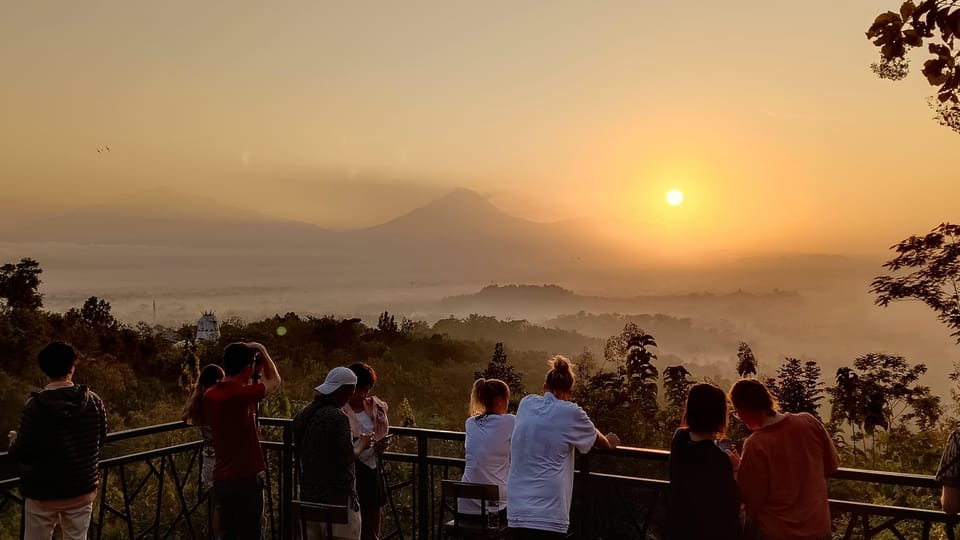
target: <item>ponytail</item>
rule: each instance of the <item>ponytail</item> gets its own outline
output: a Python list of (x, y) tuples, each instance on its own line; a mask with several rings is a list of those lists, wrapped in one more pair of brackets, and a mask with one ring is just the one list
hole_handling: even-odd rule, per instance
[(481, 417), (491, 413), (498, 398), (508, 399), (509, 395), (509, 387), (504, 381), (497, 379), (489, 379), (479, 378), (475, 382), (472, 388), (470, 399), (470, 416)]
[(213, 363), (204, 367), (199, 375), (189, 398), (182, 411), (182, 420), (193, 425), (204, 425), (205, 423), (202, 418), (202, 401), (204, 392), (224, 377), (224, 373), (223, 369)]
[(576, 378), (573, 372), (573, 366), (569, 359), (561, 355), (556, 355), (547, 362), (550, 368), (546, 375), (545, 384), (546, 389), (552, 393), (563, 392), (563, 393), (571, 391), (575, 382)]

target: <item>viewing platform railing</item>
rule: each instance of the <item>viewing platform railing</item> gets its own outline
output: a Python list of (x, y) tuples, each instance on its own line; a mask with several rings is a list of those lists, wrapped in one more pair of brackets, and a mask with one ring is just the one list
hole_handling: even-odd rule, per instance
[[(101, 463), (102, 474), (89, 537), (96, 539), (187, 538), (198, 539), (213, 538), (209, 521), (210, 499), (199, 483), (203, 449), (198, 430), (179, 421), (109, 434)], [(620, 447), (612, 451), (597, 451), (578, 457), (571, 530), (575, 539), (622, 539), (667, 538), (664, 526), (668, 480), (669, 451)], [(438, 539), (442, 518), (440, 514), (440, 479), (459, 479), (463, 466), (463, 432), (394, 427), (390, 450), (382, 458), (389, 497), (383, 512), (383, 539)], [(849, 498), (831, 500), (835, 527), (834, 538), (954, 538), (956, 519), (933, 507), (921, 508), (870, 503)], [(297, 485), (290, 419), (261, 418), (262, 444), (267, 462), (264, 537), (275, 540), (295, 538), (289, 502), (295, 499)], [(866, 493), (869, 487), (897, 487), (933, 502), (941, 487), (930, 476), (843, 468), (831, 479), (831, 492)], [(0, 455), (0, 540), (22, 537), (22, 504), (15, 469), (6, 453)]]

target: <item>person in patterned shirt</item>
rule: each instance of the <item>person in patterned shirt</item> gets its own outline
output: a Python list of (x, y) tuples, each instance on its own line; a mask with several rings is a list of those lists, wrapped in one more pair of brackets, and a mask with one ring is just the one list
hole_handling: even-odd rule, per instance
[[(300, 466), (300, 498), (304, 501), (348, 506), (348, 522), (344, 524), (333, 524), (333, 539), (359, 540), (361, 533), (360, 509), (355, 484), (355, 463), (361, 452), (370, 446), (372, 437), (370, 433), (360, 434), (356, 443), (352, 442), (350, 421), (342, 409), (354, 392), (358, 379), (353, 371), (345, 367), (336, 367), (329, 372), (324, 383), (315, 388), (317, 395), (293, 420), (294, 443)], [(326, 527), (323, 523), (307, 522), (307, 537), (311, 539), (326, 538)]]
[(960, 510), (960, 429), (956, 429), (950, 436), (941, 459), (935, 480), (942, 485), (941, 503), (943, 511), (949, 514), (957, 514)]

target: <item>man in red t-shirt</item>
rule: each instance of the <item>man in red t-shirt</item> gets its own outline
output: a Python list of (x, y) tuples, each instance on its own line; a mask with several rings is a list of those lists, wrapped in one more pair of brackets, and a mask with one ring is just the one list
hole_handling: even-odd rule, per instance
[[(260, 445), (256, 416), (257, 404), (279, 387), (281, 382), (276, 366), (264, 346), (258, 343), (238, 343), (229, 344), (224, 350), (223, 358), (224, 378), (205, 392), (203, 399), (203, 414), (213, 431), (215, 462), (213, 474), (214, 485), (213, 494), (219, 509), (221, 540), (257, 540), (261, 538), (263, 506), (263, 487), (262, 474), (265, 469), (264, 460)], [(254, 375), (262, 373), (262, 380), (254, 383)]]

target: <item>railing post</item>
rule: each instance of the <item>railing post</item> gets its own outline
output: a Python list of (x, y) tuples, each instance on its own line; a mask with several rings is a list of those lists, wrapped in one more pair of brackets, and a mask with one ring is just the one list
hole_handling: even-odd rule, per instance
[(430, 538), (430, 496), (429, 485), (428, 440), (425, 433), (417, 433), (417, 473), (418, 495), (417, 505), (418, 507), (417, 517), (418, 521), (418, 534), (417, 538), (421, 540), (426, 540)]
[(590, 474), (590, 458), (589, 454), (577, 454), (579, 469), (579, 503), (577, 506), (578, 511), (574, 522), (576, 534), (575, 538), (581, 538), (585, 537), (581, 532), (588, 531), (593, 524), (592, 516), (590, 514), (594, 505), (590, 504), (592, 484)]
[(281, 467), (280, 506), (279, 510), (281, 522), (281, 539), (293, 538), (293, 531), (292, 514), (290, 506), (294, 497), (294, 458), (292, 423), (287, 421), (283, 426), (282, 436), (283, 440), (283, 446), (281, 454)]

